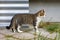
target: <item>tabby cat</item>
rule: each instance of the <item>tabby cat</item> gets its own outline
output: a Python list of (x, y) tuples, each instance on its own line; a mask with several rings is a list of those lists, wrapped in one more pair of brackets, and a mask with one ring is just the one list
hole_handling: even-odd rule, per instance
[(43, 8), (42, 10), (41, 10), (34, 14), (17, 14), (12, 18), (11, 23), (9, 27), (7, 27), (5, 28), (12, 29), (13, 32), (17, 31), (20, 32), (24, 32), (20, 30), (21, 25), (24, 24), (30, 24), (34, 26), (36, 32), (38, 32), (38, 27), (42, 17), (45, 17), (45, 12)]

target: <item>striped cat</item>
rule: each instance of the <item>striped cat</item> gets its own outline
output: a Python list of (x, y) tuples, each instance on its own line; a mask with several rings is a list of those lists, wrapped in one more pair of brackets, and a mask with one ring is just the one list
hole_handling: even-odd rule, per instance
[(32, 24), (34, 27), (36, 32), (38, 32), (38, 30), (39, 22), (40, 22), (42, 17), (45, 17), (45, 12), (44, 9), (41, 10), (34, 14), (17, 14), (12, 18), (11, 23), (9, 27), (7, 27), (5, 28), (12, 29), (13, 32), (17, 31), (20, 32), (24, 32), (20, 30), (21, 25), (24, 24)]

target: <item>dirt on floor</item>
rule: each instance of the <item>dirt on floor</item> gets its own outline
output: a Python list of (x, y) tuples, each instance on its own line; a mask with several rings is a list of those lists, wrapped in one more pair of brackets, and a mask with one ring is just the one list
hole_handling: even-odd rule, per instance
[[(10, 30), (5, 29), (7, 28), (0, 28), (0, 40), (37, 40), (35, 39), (39, 36), (37, 35), (35, 35), (35, 31), (33, 30), (26, 32), (17, 33), (19, 32), (13, 32)], [(41, 28), (39, 28), (39, 31), (40, 35), (45, 37), (54, 39), (56, 37), (56, 33), (54, 33), (50, 34), (50, 33)]]
[(8, 30), (4, 28), (0, 28), (0, 40), (34, 40), (34, 39), (36, 36), (35, 37), (34, 32), (29, 31), (31, 32), (20, 32), (22, 33), (15, 32), (15, 33), (10, 30)]

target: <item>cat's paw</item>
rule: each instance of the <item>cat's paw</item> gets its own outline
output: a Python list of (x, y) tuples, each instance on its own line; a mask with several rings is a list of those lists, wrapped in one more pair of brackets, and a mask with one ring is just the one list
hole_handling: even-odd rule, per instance
[(14, 32), (16, 32), (15, 30)]
[(16, 32), (16, 30), (12, 29), (12, 32)]
[(18, 30), (19, 34), (20, 33), (24, 31)]
[(13, 30), (15, 31), (11, 31), (15, 33), (17, 31)]
[(39, 33), (39, 31), (37, 29), (36, 32), (37, 36)]

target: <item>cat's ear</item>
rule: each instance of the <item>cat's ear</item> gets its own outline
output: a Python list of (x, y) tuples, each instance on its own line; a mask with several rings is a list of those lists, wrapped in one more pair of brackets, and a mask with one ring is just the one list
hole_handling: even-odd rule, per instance
[(44, 9), (43, 9), (39, 11), (41, 12), (39, 13), (45, 13)]
[(38, 16), (44, 16), (45, 14), (45, 12), (43, 8), (42, 10), (40, 10), (38, 14), (40, 15)]
[(44, 15), (41, 16), (45, 17), (46, 15), (45, 10), (44, 9), (40, 10), (43, 12), (40, 12)]
[(45, 13), (44, 9), (39, 10), (36, 14), (38, 15), (36, 16), (44, 16), (45, 14)]
[(44, 16), (44, 10), (41, 10), (39, 14), (41, 15), (39, 16)]

